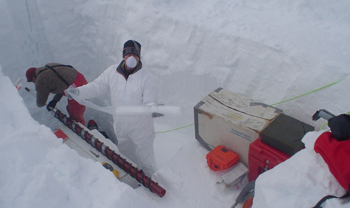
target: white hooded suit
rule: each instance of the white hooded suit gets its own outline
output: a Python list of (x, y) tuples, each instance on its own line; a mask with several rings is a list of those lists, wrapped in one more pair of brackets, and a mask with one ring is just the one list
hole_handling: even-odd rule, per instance
[[(86, 99), (97, 97), (107, 91), (109, 91), (112, 106), (116, 107), (125, 106), (149, 106), (156, 105), (157, 101), (157, 89), (158, 83), (156, 78), (147, 70), (142, 68), (142, 62), (140, 61), (138, 68), (141, 68), (139, 70), (129, 76), (127, 80), (117, 69), (118, 65), (113, 65), (108, 68), (98, 77), (92, 82), (86, 85), (77, 88), (79, 91), (79, 97)], [(153, 119), (150, 115), (122, 116), (113, 115), (114, 123), (114, 129), (118, 142), (118, 148), (121, 152), (123, 154), (137, 164), (139, 169), (142, 168), (146, 175), (152, 176), (156, 169), (156, 164), (154, 156), (154, 151), (153, 144), (155, 136)], [(123, 60), (119, 66), (120, 68), (124, 61)]]

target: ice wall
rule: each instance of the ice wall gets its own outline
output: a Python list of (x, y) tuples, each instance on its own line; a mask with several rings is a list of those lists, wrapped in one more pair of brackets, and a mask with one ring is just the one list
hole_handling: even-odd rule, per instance
[[(0, 62), (3, 68), (3, 73), (15, 81), (19, 77), (24, 78), (25, 70), (32, 66), (40, 66), (48, 62), (57, 62), (73, 65), (86, 76), (88, 81), (92, 81), (110, 65), (121, 61), (122, 44), (129, 39), (137, 39), (142, 45), (142, 58), (144, 65), (160, 78), (161, 84), (159, 91), (160, 102), (171, 105), (179, 105), (183, 107), (183, 116), (176, 118), (162, 118), (166, 122), (176, 127), (193, 123), (193, 106), (205, 96), (218, 87), (222, 87), (267, 104), (272, 104), (298, 96), (341, 79), (347, 79), (338, 84), (282, 104), (275, 105), (287, 114), (319, 128), (323, 121), (315, 122), (311, 121), (312, 113), (321, 108), (325, 108), (337, 114), (349, 111), (347, 103), (348, 68), (349, 64), (344, 57), (350, 51), (345, 46), (350, 40), (343, 40), (349, 30), (340, 30), (341, 26), (348, 26), (347, 13), (340, 17), (338, 9), (344, 10), (349, 3), (339, 1), (329, 5), (325, 5), (304, 1), (290, 1), (276, 5), (274, 0), (267, 1), (262, 5), (248, 1), (236, 2), (207, 0), (203, 1), (169, 1), (149, 0), (119, 1), (105, 0), (101, 1), (81, 0), (48, 1), (32, 0), (14, 0), (10, 1), (0, 0), (0, 48)], [(36, 108), (32, 98), (24, 92), (20, 92), (33, 116), (40, 120), (45, 112)], [(102, 122), (111, 123), (111, 119), (105, 115), (88, 110), (86, 114), (87, 120), (93, 117)], [(330, 43), (324, 44), (317, 49), (313, 48), (319, 41), (327, 41), (326, 34), (330, 34)], [(339, 52), (337, 57), (325, 53), (330, 46), (337, 46), (338, 50), (333, 47), (332, 52)], [(94, 101), (102, 105), (108, 104), (108, 96)], [(339, 30), (338, 32), (329, 33), (329, 29)], [(64, 101), (58, 106), (64, 110)], [(312, 37), (306, 34), (312, 31)]]

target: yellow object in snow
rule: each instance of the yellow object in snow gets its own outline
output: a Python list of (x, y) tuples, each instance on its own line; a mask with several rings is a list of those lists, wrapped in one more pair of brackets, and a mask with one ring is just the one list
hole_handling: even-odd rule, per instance
[(112, 167), (109, 163), (105, 162), (102, 163), (102, 164), (105, 168), (109, 170), (114, 174), (117, 179), (119, 179), (118, 176), (119, 176), (119, 172)]

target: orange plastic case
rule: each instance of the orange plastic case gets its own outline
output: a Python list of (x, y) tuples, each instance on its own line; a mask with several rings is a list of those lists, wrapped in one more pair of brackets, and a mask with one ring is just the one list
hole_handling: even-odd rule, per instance
[(222, 146), (219, 145), (211, 151), (206, 155), (207, 163), (210, 169), (214, 171), (218, 171), (227, 169), (231, 167), (237, 163), (239, 159), (239, 158), (238, 154), (235, 153)]

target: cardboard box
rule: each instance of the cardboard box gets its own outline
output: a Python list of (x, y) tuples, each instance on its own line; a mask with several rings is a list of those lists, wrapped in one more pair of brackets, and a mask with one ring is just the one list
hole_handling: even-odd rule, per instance
[(281, 163), (290, 158), (290, 156), (262, 142), (260, 138), (259, 138), (250, 144), (249, 153), (249, 181), (253, 181), (254, 180), (262, 173), (270, 169), (271, 169)]
[(248, 167), (248, 152), (250, 143), (258, 138), (261, 131), (267, 127), (273, 119), (275, 119), (283, 111), (281, 110), (253, 100), (239, 94), (226, 90), (222, 88), (218, 88), (200, 101), (194, 108), (195, 132), (196, 139), (205, 147), (210, 151), (219, 145), (223, 146), (239, 155), (241, 162)]
[(304, 148), (304, 144), (301, 140), (307, 132), (314, 131), (314, 127), (282, 113), (274, 120), (273, 120), (271, 124), (262, 131), (261, 136), (261, 141), (287, 154), (291, 156), (300, 150)]

